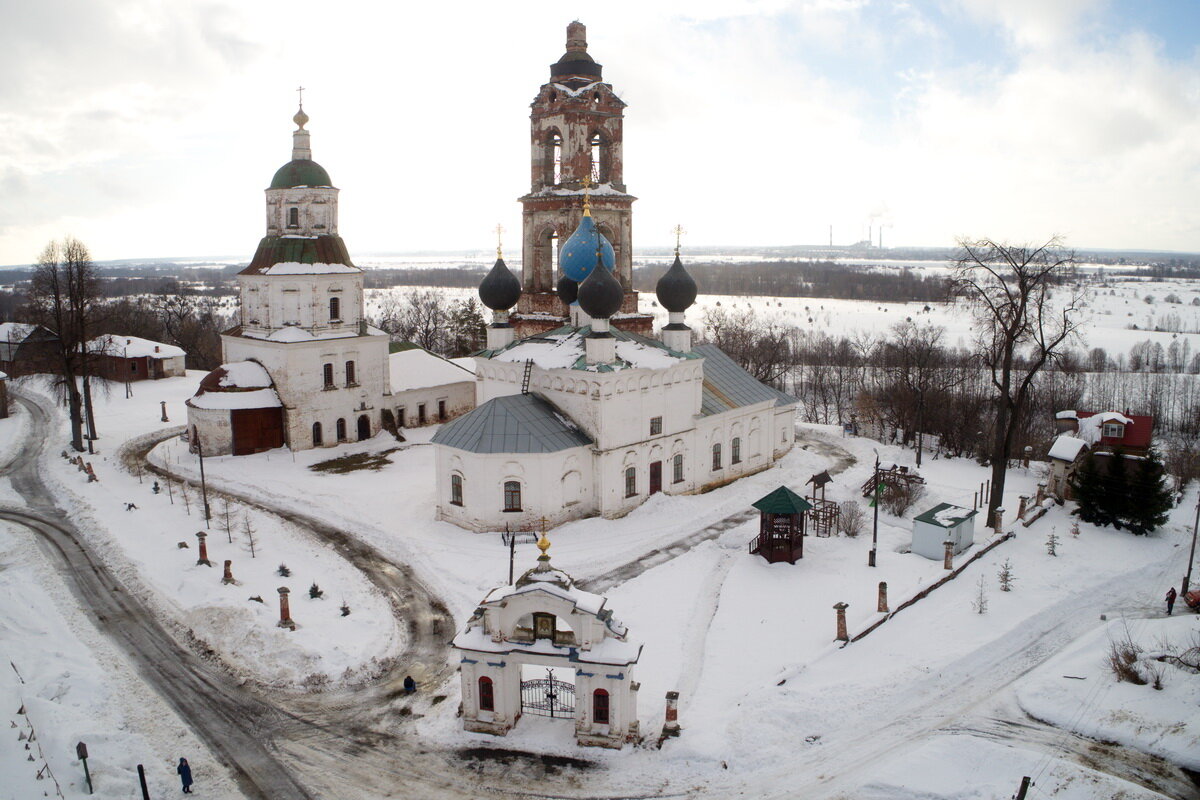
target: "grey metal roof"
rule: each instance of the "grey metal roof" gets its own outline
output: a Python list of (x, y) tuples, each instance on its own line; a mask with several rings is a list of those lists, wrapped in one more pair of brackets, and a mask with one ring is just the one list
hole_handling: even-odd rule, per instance
[(495, 398), (445, 425), (434, 436), (432, 442), (469, 452), (485, 454), (500, 453), (547, 453), (592, 444), (592, 440), (572, 421), (542, 398), (531, 394)]
[(766, 385), (757, 380), (714, 344), (699, 344), (694, 347), (695, 352), (705, 357), (701, 415), (706, 416), (769, 400), (773, 400), (776, 407), (797, 404), (797, 400), (789, 395)]

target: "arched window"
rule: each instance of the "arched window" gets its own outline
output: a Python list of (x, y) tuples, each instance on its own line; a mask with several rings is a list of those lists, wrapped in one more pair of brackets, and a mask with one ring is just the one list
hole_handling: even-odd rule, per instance
[(597, 724), (609, 724), (609, 693), (604, 689), (596, 689), (593, 693), (593, 722)]
[(455, 474), (451, 474), (451, 496), (450, 503), (457, 506), (463, 506), (463, 480), (461, 475)]
[(287, 227), (291, 228), (295, 228), (299, 227), (298, 212), (298, 208), (294, 207), (288, 209), (288, 220)]
[(356, 379), (355, 362), (352, 360), (345, 362), (345, 368), (346, 382), (347, 386), (353, 386), (357, 383)]
[(333, 363), (327, 363), (323, 365), (323, 375), (325, 388), (331, 388), (335, 387), (334, 380)]
[(684, 462), (682, 454), (676, 454), (673, 458), (673, 483), (679, 483), (684, 481), (684, 472), (683, 468)]
[(494, 690), (492, 680), (486, 676), (478, 678), (479, 711), (494, 711)]
[(563, 154), (563, 143), (561, 135), (557, 132), (553, 132), (549, 140), (550, 156), (550, 177), (552, 177), (552, 183), (556, 185), (562, 182)]
[(345, 419), (339, 418), (336, 422), (336, 436), (338, 442), (344, 442), (347, 438), (347, 428)]
[(340, 298), (336, 297), (331, 297), (329, 301), (329, 319), (332, 321), (341, 319), (340, 310)]
[(522, 510), (521, 485), (519, 481), (506, 481), (504, 484), (504, 512), (518, 512)]
[(722, 463), (721, 444), (717, 443), (712, 446), (712, 470), (718, 470), (722, 468)]
[(312, 426), (312, 438), (314, 447), (322, 446), (323, 442), (322, 429), (321, 423), (315, 421)]
[(732, 439), (731, 450), (731, 464), (737, 464), (741, 462), (741, 440), (739, 436)]
[(628, 467), (625, 471), (625, 497), (631, 497), (637, 494), (636, 483), (636, 467)]
[(608, 179), (608, 155), (603, 136), (598, 132), (592, 135), (589, 141), (589, 145), (591, 168), (591, 179), (597, 183), (605, 183)]

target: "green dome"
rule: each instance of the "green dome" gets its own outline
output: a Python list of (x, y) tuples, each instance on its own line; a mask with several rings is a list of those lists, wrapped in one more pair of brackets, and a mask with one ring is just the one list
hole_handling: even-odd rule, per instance
[(326, 170), (314, 161), (305, 159), (296, 159), (284, 165), (275, 173), (269, 188), (278, 189), (302, 186), (332, 186), (332, 182)]

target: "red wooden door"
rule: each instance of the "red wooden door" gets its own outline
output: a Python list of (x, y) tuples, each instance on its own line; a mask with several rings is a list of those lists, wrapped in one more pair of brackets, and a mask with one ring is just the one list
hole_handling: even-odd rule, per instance
[(652, 494), (662, 491), (662, 461), (658, 461), (650, 463), (649, 480), (649, 493)]

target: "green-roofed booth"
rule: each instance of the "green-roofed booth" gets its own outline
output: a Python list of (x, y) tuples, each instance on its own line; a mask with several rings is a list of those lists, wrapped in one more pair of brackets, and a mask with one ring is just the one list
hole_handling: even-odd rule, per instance
[(805, 534), (805, 513), (813, 507), (807, 500), (786, 487), (781, 486), (751, 505), (760, 512), (760, 532), (750, 544), (749, 553), (760, 555), (770, 563), (785, 561), (791, 564), (803, 556), (803, 538)]
[(958, 554), (973, 544), (974, 536), (974, 522), (977, 511), (945, 503), (941, 503), (915, 517), (913, 523), (913, 534), (911, 552), (933, 560), (943, 560), (945, 553), (945, 543), (948, 539), (954, 542), (953, 553)]

